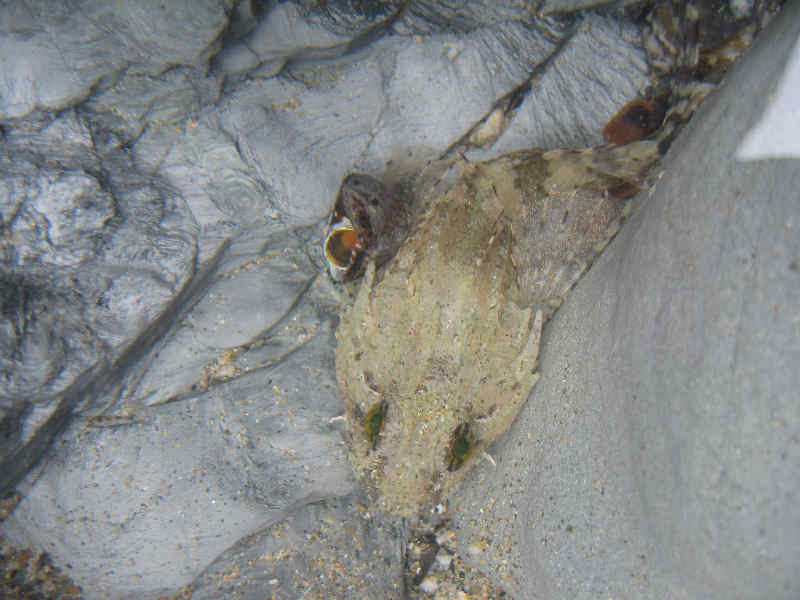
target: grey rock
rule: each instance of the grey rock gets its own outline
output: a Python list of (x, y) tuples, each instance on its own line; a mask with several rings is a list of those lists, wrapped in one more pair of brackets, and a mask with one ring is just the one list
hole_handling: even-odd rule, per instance
[(529, 3), (517, 2), (513, 0), (501, 0), (490, 2), (479, 0), (471, 0), (455, 3), (446, 3), (433, 0), (423, 0), (408, 4), (404, 12), (401, 27), (405, 26), (414, 34), (426, 34), (444, 32), (468, 33), (488, 26), (493, 27), (508, 22), (520, 22), (530, 26), (536, 23), (540, 25), (550, 22), (549, 20), (541, 20)]
[(629, 5), (636, 4), (638, 0), (607, 0), (603, 1), (591, 0), (544, 0), (538, 10), (544, 14), (555, 13), (567, 13), (581, 10), (596, 9), (608, 10), (611, 9), (617, 9)]
[[(340, 400), (334, 387), (332, 330), (347, 293), (324, 278), (320, 247), (324, 220), (344, 174), (356, 169), (402, 182), (430, 159), (443, 155), (511, 93), (524, 101), (491, 155), (516, 147), (597, 140), (605, 119), (646, 85), (646, 73), (634, 27), (617, 17), (587, 15), (584, 21), (539, 18), (512, 1), (466, 3), (457, 15), (441, 3), (415, 3), (411, 12), (370, 12), (362, 22), (346, 1), (318, 11), (315, 3), (168, 4), (186, 17), (149, 21), (161, 8), (141, 3), (85, 3), (64, 12), (8, 12), (4, 57), (23, 54), (4, 82), (2, 179), (3, 257), (3, 361), (3, 488), (14, 487), (25, 496), (0, 530), (17, 545), (45, 549), (82, 587), (86, 596), (152, 598), (168, 594), (228, 565), (244, 566), (228, 548), (250, 535), (308, 524), (323, 514), (346, 521), (353, 516), (317, 505), (358, 494), (345, 454)], [(45, 39), (54, 39), (70, 68), (57, 64)], [(378, 525), (365, 521), (358, 534), (366, 543)], [(584, 95), (568, 83), (574, 77), (593, 87)], [(605, 57), (588, 70), (584, 62), (597, 51)], [(537, 112), (535, 98), (546, 101), (553, 110)], [(283, 574), (296, 567), (290, 562), (275, 566)], [(605, 74), (614, 84), (600, 92)]]
[(34, 109), (55, 110), (74, 105), (89, 96), (94, 86), (118, 78), (124, 71), (158, 75), (176, 64), (204, 69), (217, 47), (216, 42), (227, 22), (226, 13), (234, 2), (222, 0), (183, 1), (166, 3), (155, 0), (140, 0), (118, 4), (99, 1), (73, 1), (57, 3), (45, 2), (25, 3), (16, 1), (5, 3), (0, 7), (0, 52), (4, 81), (0, 104), (0, 121), (21, 117)]
[(779, 16), (706, 103), (670, 150), (654, 193), (641, 198), (631, 220), (579, 284), (545, 330), (540, 366), (542, 377), (508, 435), (495, 445), (496, 471), (488, 463), (463, 486), (456, 519), (465, 544), (483, 538), (491, 544), (478, 562), (507, 582), (514, 597), (579, 598), (616, 597), (655, 598), (796, 598), (800, 592), (796, 567), (800, 558), (799, 536), (800, 430), (797, 297), (800, 292), (797, 188), (800, 183), (796, 160), (738, 162), (734, 154), (744, 133), (757, 118), (763, 91), (775, 88), (800, 31), (800, 12), (795, 5)]
[(782, 76), (774, 82), (768, 93), (762, 95), (760, 101), (763, 105), (760, 110), (761, 118), (749, 128), (737, 150), (737, 158), (744, 160), (758, 160), (768, 158), (800, 158), (800, 114), (794, 101), (797, 93), (797, 82), (800, 78), (800, 44), (795, 44)]
[[(220, 79), (189, 67), (175, 67), (157, 75), (131, 72), (125, 74), (113, 83), (99, 89), (81, 105), (81, 113), (89, 121), (97, 139), (98, 150), (105, 151), (124, 144), (131, 144), (140, 137), (148, 126), (163, 127), (167, 126), (180, 127), (191, 115), (195, 115), (208, 105), (218, 101), (220, 90)], [(111, 137), (103, 146), (103, 135)]]
[[(48, 462), (36, 481), (18, 487), (27, 497), (4, 526), (4, 532), (19, 545), (41, 547), (71, 566), (69, 573), (82, 586), (85, 597), (156, 597), (190, 583), (210, 562), (240, 539), (284, 519), (309, 501), (346, 495), (358, 489), (343, 456), (344, 448), (337, 428), (327, 422), (339, 410), (333, 403), (335, 383), (328, 365), (332, 335), (329, 327), (286, 359), (231, 379), (213, 382), (209, 391), (157, 406), (109, 414), (103, 419), (74, 421), (50, 452)], [(157, 356), (145, 356), (145, 363), (157, 362)]]
[[(374, 598), (387, 599), (403, 597), (403, 558), (399, 532), (391, 525), (368, 513), (357, 497), (346, 496), (335, 502), (309, 504), (298, 509), (289, 518), (243, 540), (223, 553), (192, 585), (192, 597), (196, 600), (235, 596), (244, 599), (261, 599), (266, 592), (275, 598), (319, 597), (324, 598)], [(232, 572), (238, 573), (234, 580), (228, 575)]]
[(269, 11), (253, 30), (229, 44), (214, 58), (214, 70), (223, 73), (230, 79), (241, 75), (261, 77), (270, 77), (279, 73), (289, 61), (301, 59), (314, 50), (321, 51), (346, 45), (352, 36), (352, 32), (337, 34), (329, 30), (321, 24), (302, 19), (303, 9), (295, 3), (282, 3)]
[(62, 428), (69, 413), (91, 404), (91, 395), (117, 375), (118, 361), (159, 319), (188, 280), (194, 267), (193, 229), (183, 202), (165, 187), (134, 170), (124, 155), (117, 154), (101, 159), (94, 153), (88, 128), (72, 112), (66, 112), (53, 121), (32, 122), (7, 132), (0, 158), (4, 184), (0, 198), (2, 209), (2, 359), (2, 422), (9, 433), (3, 440), (1, 488), (8, 489), (36, 462), (54, 435)]
[(639, 47), (641, 32), (634, 24), (614, 17), (587, 14), (573, 31), (569, 40), (561, 49), (553, 65), (538, 75), (530, 92), (524, 97), (510, 124), (489, 151), (479, 149), (471, 153), (469, 157), (477, 160), (525, 148), (591, 147), (602, 144), (604, 140), (596, 124), (608, 122), (625, 102), (624, 98), (640, 97), (649, 83), (647, 62), (643, 50)]

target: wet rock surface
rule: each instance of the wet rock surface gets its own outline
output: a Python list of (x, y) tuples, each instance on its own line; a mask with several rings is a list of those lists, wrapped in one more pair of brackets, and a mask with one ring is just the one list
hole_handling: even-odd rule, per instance
[(318, 502), (299, 507), (286, 518), (255, 534), (244, 539), (221, 554), (191, 585), (192, 598), (263, 598), (266, 592), (277, 598), (385, 598), (402, 597), (405, 593), (402, 575), (404, 561), (401, 545), (401, 534), (392, 523), (370, 513), (357, 496), (345, 496), (335, 501)]
[(800, 517), (793, 501), (798, 481), (798, 406), (795, 400), (797, 349), (792, 341), (798, 326), (794, 297), (800, 289), (793, 259), (799, 252), (796, 160), (739, 162), (734, 155), (756, 117), (751, 111), (764, 102), (762, 91), (776, 89), (787, 66), (774, 61), (776, 53), (789, 57), (799, 34), (796, 6), (781, 17), (726, 78), (674, 144), (663, 163), (663, 174), (652, 193), (636, 198), (633, 217), (560, 308), (542, 338), (541, 379), (507, 436), (497, 442), (498, 468), (486, 464), (466, 481), (454, 518), (460, 540), (486, 540), (492, 549), (482, 554), (482, 564), (508, 583), (512, 595), (562, 598), (630, 597), (641, 598), (792, 598), (800, 584), (790, 565), (799, 555), (796, 540)]
[[(17, 2), (1, 6), (3, 61), (0, 211), (2, 232), (2, 487), (22, 497), (0, 530), (14, 546), (42, 551), (91, 598), (185, 595), (241, 597), (353, 597), (355, 579), (370, 598), (405, 595), (402, 529), (369, 513), (347, 461), (334, 369), (334, 329), (347, 293), (326, 278), (321, 248), (324, 224), (344, 173), (357, 170), (399, 182), (462, 139), (496, 140), (496, 145), (467, 152), (476, 161), (526, 147), (583, 146), (601, 143), (604, 122), (650, 82), (637, 24), (626, 12), (539, 16), (519, 2), (467, 3), (458, 11), (433, 2), (372, 4), (380, 9), (362, 11), (353, 3), (76, 3), (38, 11)], [(791, 342), (798, 251), (787, 229), (796, 219), (792, 162), (735, 163), (732, 148), (764, 106), (742, 94), (776, 87), (797, 32), (797, 8), (776, 21), (698, 122), (676, 145), (655, 196), (642, 201), (629, 232), (587, 277), (587, 291), (561, 309), (543, 339), (542, 380), (515, 424), (491, 449), (498, 470), (485, 463), (462, 484), (463, 498), (450, 508), (462, 556), (513, 597), (593, 597), (601, 593), (647, 597), (794, 597), (798, 584), (790, 565), (797, 563), (797, 408), (788, 399), (797, 385)], [(467, 136), (512, 97), (516, 111), (505, 129)], [(744, 341), (718, 344), (731, 323)]]

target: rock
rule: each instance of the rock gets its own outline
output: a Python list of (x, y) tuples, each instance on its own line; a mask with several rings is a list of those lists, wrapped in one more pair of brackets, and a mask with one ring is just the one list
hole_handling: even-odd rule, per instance
[(455, 515), (464, 544), (487, 535), (492, 540), (482, 563), (516, 597), (579, 598), (615, 597), (660, 598), (795, 598), (800, 591), (796, 568), (800, 511), (796, 502), (800, 473), (797, 350), (798, 245), (796, 188), (800, 183), (794, 160), (740, 162), (735, 150), (763, 104), (763, 93), (777, 86), (799, 31), (800, 17), (796, 5), (778, 17), (697, 114), (667, 155), (655, 193), (641, 199), (633, 217), (565, 302), (544, 333), (540, 367), (542, 377), (514, 425), (491, 452), (501, 458), (495, 471), (487, 463), (466, 482)]
[(336, 501), (312, 503), (298, 508), (287, 518), (256, 534), (245, 538), (219, 556), (191, 585), (192, 597), (197, 600), (233, 596), (245, 589), (255, 597), (268, 593), (280, 598), (318, 597), (325, 598), (387, 598), (401, 597), (403, 558), (398, 532), (388, 523), (369, 513), (356, 496), (345, 496)]
[(4, 238), (2, 245), (2, 365), (4, 376), (0, 395), (4, 400), (2, 458), (0, 489), (10, 490), (38, 459), (74, 411), (93, 405), (93, 396), (118, 380), (135, 344), (158, 332), (164, 315), (192, 275), (195, 252), (192, 224), (184, 202), (162, 183), (152, 180), (132, 166), (124, 153), (118, 151), (101, 158), (94, 153), (90, 129), (69, 110), (52, 121), (31, 122), (7, 132), (0, 160), (4, 183), (0, 197)]
[(0, 52), (4, 81), (0, 104), (0, 121), (23, 117), (35, 109), (46, 111), (57, 110), (75, 105), (90, 96), (95, 90), (127, 73), (143, 73), (156, 76), (176, 66), (189, 66), (203, 70), (218, 47), (218, 39), (227, 23), (226, 13), (234, 3), (229, 0), (178, 1), (166, 3), (155, 0), (137, 0), (119, 5), (98, 1), (29, 5), (19, 2), (4, 3), (0, 10), (0, 22), (4, 23), (0, 36)]

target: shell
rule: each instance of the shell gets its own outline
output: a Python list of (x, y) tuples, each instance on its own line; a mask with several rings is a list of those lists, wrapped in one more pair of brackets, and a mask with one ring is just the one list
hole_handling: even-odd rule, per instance
[(391, 258), (408, 233), (407, 209), (403, 195), (372, 176), (358, 173), (353, 173), (346, 176), (341, 185), (330, 220), (323, 248), (330, 275), (337, 283), (350, 280), (362, 274), (366, 260), (370, 259), (381, 265)]

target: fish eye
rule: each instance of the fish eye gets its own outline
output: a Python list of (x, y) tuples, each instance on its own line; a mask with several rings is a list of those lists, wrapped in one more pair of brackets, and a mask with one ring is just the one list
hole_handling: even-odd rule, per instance
[(364, 419), (363, 425), (365, 434), (374, 451), (376, 447), (378, 439), (384, 425), (387, 409), (387, 402), (380, 402), (368, 411)]
[(458, 426), (454, 432), (453, 437), (448, 454), (448, 471), (454, 471), (460, 468), (467, 460), (470, 456), (474, 445), (474, 441), (469, 429), (469, 425), (465, 423)]

